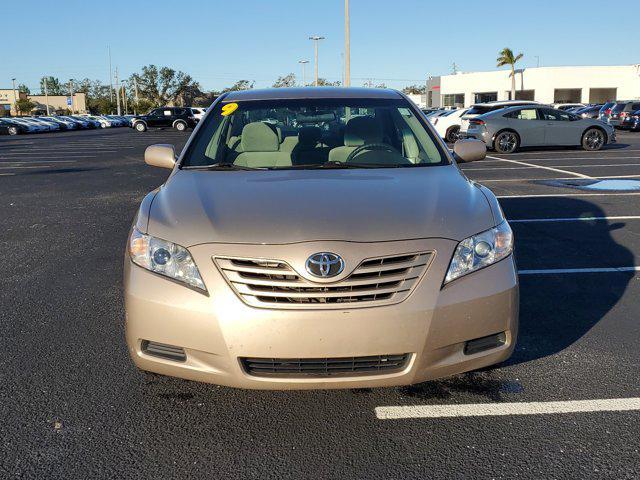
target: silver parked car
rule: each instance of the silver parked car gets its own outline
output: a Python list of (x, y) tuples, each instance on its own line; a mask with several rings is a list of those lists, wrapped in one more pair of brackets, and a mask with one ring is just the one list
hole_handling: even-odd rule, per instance
[(505, 108), (481, 115), (470, 120), (468, 129), (465, 133), (467, 138), (475, 138), (484, 141), (488, 148), (492, 148), (499, 153), (513, 153), (520, 147), (549, 146), (581, 146), (586, 150), (598, 150), (605, 145), (616, 141), (615, 132), (613, 127), (598, 120), (586, 118), (564, 111), (551, 108), (547, 106), (539, 106), (531, 105)]

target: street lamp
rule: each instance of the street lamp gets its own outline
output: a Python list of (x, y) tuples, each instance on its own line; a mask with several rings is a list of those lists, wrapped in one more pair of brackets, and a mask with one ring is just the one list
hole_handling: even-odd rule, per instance
[(17, 103), (16, 91), (16, 87), (15, 82), (16, 78), (12, 78), (13, 88), (14, 106), (16, 114), (17, 114), (18, 110)]
[(310, 36), (309, 39), (314, 41), (315, 55), (315, 78), (314, 85), (318, 87), (318, 42), (321, 40), (325, 39), (325, 37), (319, 36)]
[(305, 67), (308, 62), (309, 64), (309, 61), (307, 60), (299, 60), (298, 63), (301, 64), (302, 68), (302, 85), (303, 87), (306, 86)]
[(345, 58), (345, 69), (344, 86), (350, 86), (350, 25), (349, 4), (349, 0), (345, 0)]

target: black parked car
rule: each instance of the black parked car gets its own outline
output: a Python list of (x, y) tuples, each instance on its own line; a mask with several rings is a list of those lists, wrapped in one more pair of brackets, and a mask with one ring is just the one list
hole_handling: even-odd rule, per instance
[(592, 105), (588, 106), (578, 109), (571, 113), (575, 113), (583, 118), (598, 118), (600, 111), (604, 104), (598, 104), (596, 105)]
[(629, 129), (632, 131), (640, 131), (640, 110), (637, 110), (626, 116), (622, 119), (620, 124), (620, 128)]
[(0, 118), (0, 135), (17, 135), (23, 133), (27, 133), (30, 131), (27, 127), (16, 122), (12, 122), (11, 120), (4, 120)]
[(136, 116), (132, 119), (131, 126), (139, 132), (143, 132), (150, 128), (163, 128), (172, 127), (182, 132), (188, 128), (194, 128), (198, 122), (190, 108), (178, 107), (164, 107), (157, 108), (142, 116)]

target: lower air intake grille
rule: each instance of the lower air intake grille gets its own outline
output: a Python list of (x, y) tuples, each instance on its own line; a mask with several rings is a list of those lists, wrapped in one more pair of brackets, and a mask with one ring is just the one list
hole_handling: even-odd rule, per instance
[(393, 373), (405, 369), (411, 354), (396, 354), (372, 356), (333, 358), (240, 358), (242, 365), (247, 373), (254, 376), (287, 376), (292, 377), (319, 376), (323, 377), (334, 376), (349, 376)]
[(184, 349), (180, 347), (144, 340), (143, 340), (141, 345), (143, 353), (149, 355), (163, 358), (175, 361), (186, 361), (186, 355)]

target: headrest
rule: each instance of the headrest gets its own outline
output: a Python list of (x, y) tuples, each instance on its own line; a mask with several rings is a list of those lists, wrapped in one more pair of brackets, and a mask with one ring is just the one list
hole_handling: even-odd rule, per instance
[(244, 152), (273, 152), (279, 150), (279, 144), (278, 135), (272, 127), (262, 122), (253, 122), (243, 126), (241, 144)]
[(344, 135), (344, 145), (347, 146), (354, 147), (366, 144), (381, 143), (383, 139), (383, 132), (380, 124), (373, 117), (365, 116), (351, 118), (346, 125)]
[(298, 140), (299, 144), (314, 146), (321, 140), (322, 136), (322, 130), (318, 127), (307, 126), (299, 129), (298, 136)]

